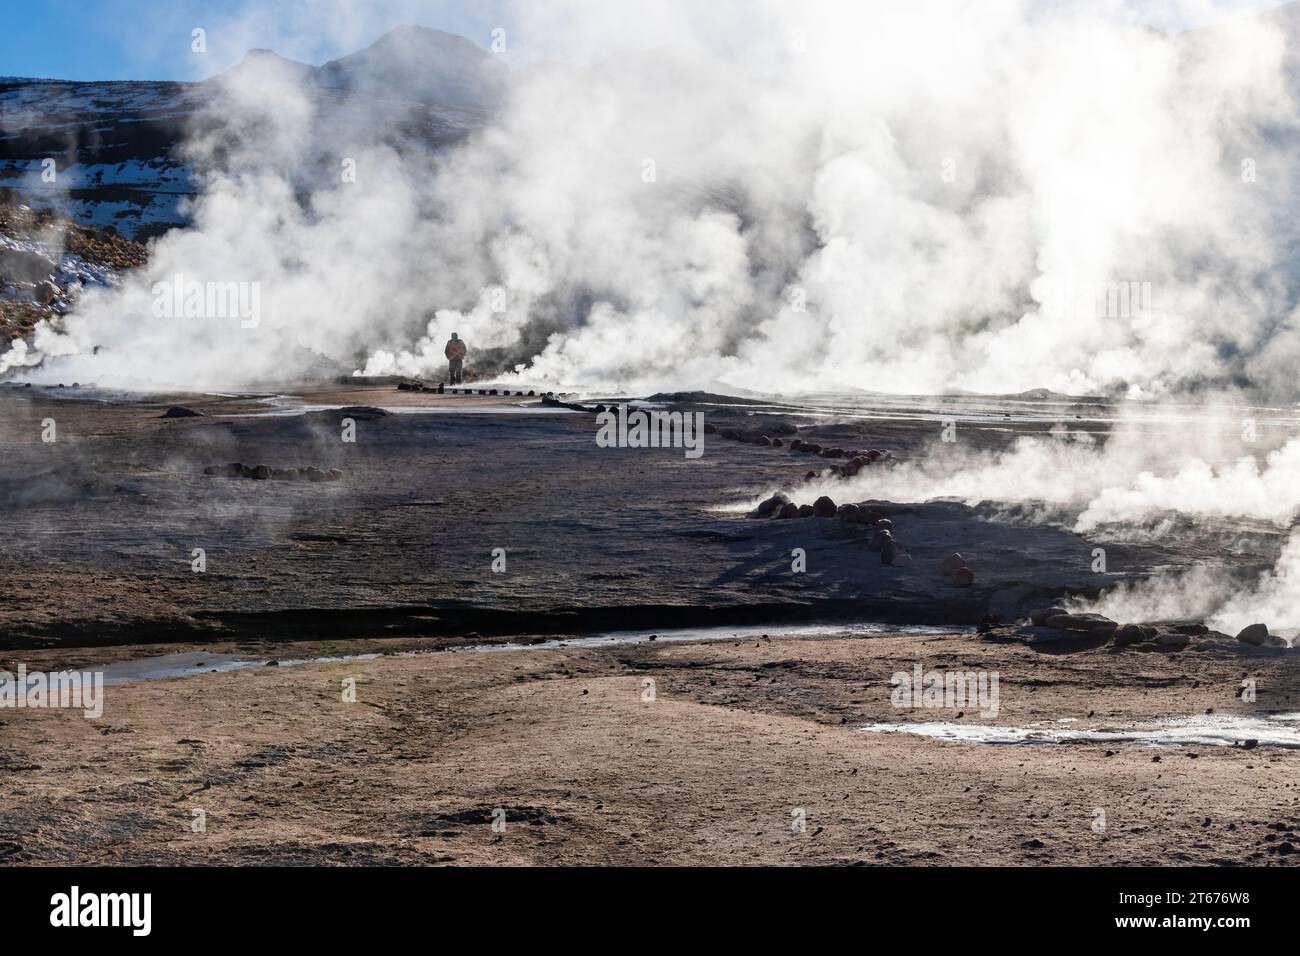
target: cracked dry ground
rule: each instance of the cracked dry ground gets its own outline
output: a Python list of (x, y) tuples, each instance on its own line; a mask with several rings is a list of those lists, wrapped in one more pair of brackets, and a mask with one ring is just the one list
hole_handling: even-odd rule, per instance
[[(928, 667), (997, 670), (1001, 675), (1001, 725), (1077, 717), (1077, 728), (1102, 728), (1148, 717), (1299, 710), (1295, 664), (1285, 657), (1245, 661), (1225, 655), (1110, 654), (1103, 648), (1056, 656), (963, 635), (862, 638), (783, 639), (389, 656), (369, 661), (255, 669), (108, 687), (104, 717), (91, 721), (67, 711), (7, 711), (0, 718), (0, 860), (10, 863), (667, 864), (1291, 864), (1300, 838), (1300, 751), (1091, 744), (975, 747), (854, 729), (872, 720), (953, 719), (951, 711), (897, 711), (890, 706), (888, 677), (920, 660)], [(1259, 686), (1258, 702), (1245, 704), (1235, 694), (1247, 667)], [(345, 678), (357, 681), (357, 703), (341, 701)], [(192, 833), (193, 810), (207, 813), (207, 832)], [(506, 809), (505, 832), (493, 832), (493, 809)], [(794, 809), (806, 810), (806, 832), (791, 829)], [(1106, 832), (1092, 830), (1096, 808), (1106, 810)], [(657, 682), (654, 702), (642, 700), (646, 677)]]

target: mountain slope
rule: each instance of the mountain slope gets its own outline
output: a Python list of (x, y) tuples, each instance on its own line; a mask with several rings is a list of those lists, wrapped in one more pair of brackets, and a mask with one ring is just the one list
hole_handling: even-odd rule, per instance
[[(197, 172), (181, 154), (187, 135), (201, 121), (209, 130), (214, 119), (209, 109), (223, 89), (234, 82), (270, 92), (290, 84), (305, 91), (312, 101), (319, 130), (347, 129), (369, 136), (399, 130), (402, 145), (419, 144), (435, 150), (446, 148), (487, 123), (506, 90), (505, 66), (466, 39), (426, 28), (399, 27), (359, 52), (318, 67), (284, 58), (268, 50), (252, 50), (238, 66), (198, 83), (160, 81), (80, 82), (0, 77), (0, 186), (9, 187), (32, 206), (56, 208), (79, 224), (103, 228), (141, 240), (188, 222), (182, 203), (197, 192)], [(54, 160), (55, 181), (43, 177), (48, 159)]]

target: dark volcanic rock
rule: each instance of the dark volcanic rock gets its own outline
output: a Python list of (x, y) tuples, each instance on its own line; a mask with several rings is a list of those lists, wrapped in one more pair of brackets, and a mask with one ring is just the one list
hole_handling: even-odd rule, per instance
[(812, 505), (806, 504), (798, 506), (797, 516), (801, 518), (810, 517), (814, 515), (814, 509)]
[(1051, 606), (1049, 607), (1040, 609), (1033, 611), (1030, 615), (1031, 623), (1037, 626), (1044, 626), (1049, 618), (1058, 615), (1062, 615), (1067, 613), (1065, 608), (1060, 606)]
[(966, 566), (966, 562), (959, 553), (953, 553), (944, 558), (940, 563), (940, 573), (946, 576), (950, 576), (959, 569)]
[(788, 502), (782, 506), (776, 514), (777, 519), (788, 519), (798, 517), (799, 507), (792, 502)]
[(836, 506), (833, 500), (827, 496), (822, 496), (816, 499), (812, 507), (814, 514), (819, 517), (834, 517), (836, 513)]
[(852, 523), (856, 523), (860, 521), (861, 511), (856, 504), (848, 503), (839, 506), (836, 514), (839, 519)]
[(202, 413), (184, 406), (173, 406), (169, 408), (160, 417), (166, 419), (186, 418), (195, 417), (203, 417)]
[(245, 468), (241, 463), (230, 463), (230, 464), (210, 466), (204, 469), (204, 474), (209, 476), (234, 478), (243, 476)]
[(758, 517), (766, 517), (772, 515), (778, 511), (781, 506), (789, 502), (789, 498), (782, 493), (778, 493), (759, 503), (753, 514)]
[(1267, 626), (1262, 623), (1256, 623), (1248, 626), (1237, 634), (1237, 641), (1257, 646), (1264, 646), (1268, 643), (1270, 635)]

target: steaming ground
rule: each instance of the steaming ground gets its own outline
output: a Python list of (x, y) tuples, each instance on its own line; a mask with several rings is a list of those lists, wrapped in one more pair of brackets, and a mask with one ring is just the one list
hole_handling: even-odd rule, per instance
[[(232, 396), (131, 398), (73, 389), (5, 388), (5, 567), (34, 593), (2, 610), (8, 643), (117, 643), (145, 633), (160, 641), (274, 632), (292, 639), (321, 626), (349, 636), (393, 630), (519, 629), (518, 614), (540, 615), (550, 628), (606, 626), (621, 615), (648, 626), (728, 620), (852, 615), (922, 624), (975, 624), (987, 613), (1009, 615), (1068, 598), (1122, 621), (1198, 620), (1230, 635), (1256, 620), (1289, 637), (1300, 627), (1294, 597), (1295, 421), (1289, 412), (1242, 406), (1199, 408), (1080, 402), (1043, 394), (1010, 398), (909, 399), (825, 396), (805, 400), (679, 396), (680, 407), (753, 434), (789, 428), (828, 445), (890, 448), (894, 459), (848, 479), (832, 476), (825, 460), (712, 436), (700, 464), (673, 450), (598, 449), (592, 417), (523, 397), (439, 396), (361, 384), (280, 397)], [(866, 547), (869, 531), (833, 521), (756, 522), (743, 514), (776, 489), (805, 504), (826, 493), (838, 503), (871, 500), (889, 513), (913, 564), (889, 569)], [(341, 470), (342, 480), (323, 484), (220, 478), (201, 472), (229, 462)], [(952, 588), (935, 571), (941, 558), (960, 551), (977, 574), (974, 588)], [(339, 406), (391, 405), (393, 414), (359, 418), (356, 443), (341, 441)], [(204, 417), (160, 419), (172, 401), (185, 401)], [(507, 550), (509, 574), (484, 573), (495, 547)], [(809, 553), (808, 574), (789, 573), (794, 547)], [(211, 556), (206, 574), (189, 569), (195, 547)], [(57, 424), (58, 441), (41, 442), (44, 421)], [(96, 595), (69, 604), (66, 594)]]
[[(1258, 394), (1294, 401), (1295, 93), (1298, 6), (1171, 37), (1133, 21), (1121, 4), (1057, 5), (1001, 0), (978, 6), (937, 0), (904, 4), (788, 3), (660, 4), (652, 23), (611, 16), (597, 2), (574, 0), (512, 8), (532, 66), (503, 77), (500, 62), (467, 40), (405, 27), (349, 61), (351, 94), (341, 107), (305, 78), (320, 73), (262, 55), (212, 81), (182, 150), (203, 184), (188, 227), (155, 240), (148, 265), (115, 289), (86, 297), (66, 321), (41, 325), (26, 350), (0, 362), (42, 363), (39, 380), (154, 389), (242, 387), (343, 373), (430, 375), (451, 330), (461, 333), (481, 371), (636, 392), (723, 382), (729, 390), (866, 389), (900, 394), (1050, 388), (1072, 394), (1177, 395), (1243, 381)], [(425, 149), (388, 110), (402, 90), (439, 104), (428, 67), (450, 49), (465, 66), (456, 88), (494, 106), (443, 148)], [(156, 315), (154, 287), (176, 281), (257, 284), (262, 315), (254, 328), (227, 314), (183, 319)]]
[[(934, 398), (654, 396), (655, 406), (702, 412), (716, 428), (696, 461), (676, 450), (598, 448), (594, 416), (515, 395), (441, 395), (355, 381), (278, 395), (127, 395), (68, 388), (0, 387), (4, 601), (0, 606), (1, 667), (60, 670), (177, 652), (289, 660), (362, 654), (354, 661), (266, 667), (107, 687), (102, 723), (57, 711), (4, 712), (13, 745), (0, 760), (0, 862), (207, 863), (805, 862), (1290, 864), (1300, 832), (1293, 751), (1253, 745), (1148, 747), (1110, 739), (1115, 731), (1215, 713), (1250, 720), (1299, 710), (1296, 650), (1242, 646), (1229, 635), (1200, 635), (1185, 650), (1124, 648), (1094, 641), (1037, 643), (974, 633), (986, 613), (1011, 615), (1067, 597), (1114, 602), (1120, 585), (1149, 601), (1155, 582), (1236, 575), (1244, 602), (1286, 549), (1287, 527), (1266, 516), (1157, 509), (1080, 528), (1099, 482), (1066, 466), (1101, 466), (1116, 488), (1132, 484), (1129, 460), (1151, 467), (1211, 419), (1051, 397)], [(972, 709), (893, 709), (889, 679), (915, 665), (1001, 673), (1001, 712), (985, 721)], [(869, 529), (830, 518), (749, 518), (751, 504), (783, 487), (796, 502), (869, 500), (889, 516), (913, 561), (890, 568), (868, 549)], [(1002, 748), (860, 732), (865, 725), (936, 722), (1081, 731), (1071, 746)], [(791, 430), (825, 445), (890, 449), (895, 459), (850, 479), (802, 478), (830, 461), (722, 436)], [(233, 462), (342, 471), (338, 480), (311, 482), (214, 477), (203, 469)], [(1014, 462), (1057, 454), (1055, 492), (1004, 499)], [(645, 635), (672, 626), (739, 626), (734, 640), (650, 641)], [(529, 645), (612, 629), (641, 631), (632, 645)], [(968, 558), (976, 584), (957, 589), (938, 574), (939, 559), (956, 549)], [(1286, 448), (1289, 421), (1257, 412), (1262, 447)], [(1220, 466), (1239, 451), (1227, 435), (1188, 446)], [(835, 621), (922, 625), (869, 638)], [(783, 623), (831, 622), (816, 638), (785, 636)], [(1151, 610), (1161, 621), (1189, 616), (1181, 596)], [(189, 830), (191, 804), (209, 811), (206, 843)], [(497, 654), (437, 652), (487, 642), (512, 647)], [(809, 828), (795, 840), (789, 808), (806, 808)], [(507, 807), (505, 837), (490, 832), (492, 808)], [(1048, 466), (1038, 476), (1021, 466), (1028, 488), (1049, 489)], [(359, 704), (339, 702), (344, 679), (356, 679)], [(342, 417), (355, 420), (357, 442), (341, 442)], [(791, 573), (795, 548), (806, 553), (807, 572)], [(192, 570), (193, 548), (204, 548), (207, 571)], [(177, 403), (202, 416), (162, 418)], [(927, 498), (957, 488), (966, 500)], [(58, 441), (40, 441), (51, 418)], [(609, 773), (630, 758), (636, 773)], [(940, 440), (954, 417), (956, 442)]]

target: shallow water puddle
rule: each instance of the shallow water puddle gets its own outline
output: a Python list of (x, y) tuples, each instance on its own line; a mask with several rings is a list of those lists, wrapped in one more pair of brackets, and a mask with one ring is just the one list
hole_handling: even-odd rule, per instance
[[(268, 666), (270, 661), (263, 659), (249, 659), (233, 654), (196, 652), (163, 655), (117, 662), (93, 669), (102, 673), (105, 685), (141, 681), (174, 678)], [(277, 659), (278, 666), (294, 666), (308, 664), (322, 664), (356, 660), (361, 661), (375, 659), (382, 655), (371, 653), (359, 655), (296, 659)]]
[(1227, 715), (1207, 715), (1142, 722), (1125, 729), (1076, 730), (1063, 726), (1067, 721), (1052, 725), (1035, 724), (1025, 727), (996, 726), (939, 721), (910, 723), (873, 723), (860, 728), (863, 732), (882, 733), (908, 733), (950, 743), (1019, 745), (1024, 744), (1115, 743), (1136, 743), (1148, 746), (1238, 746), (1254, 740), (1257, 745), (1300, 750), (1300, 713), (1285, 713), (1256, 718)]
[[(370, 653), (310, 658), (276, 658), (277, 666), (293, 666), (375, 660), (383, 656), (399, 657), (447, 653), (523, 652), (569, 648), (602, 647), (656, 641), (668, 642), (751, 641), (767, 636), (774, 638), (810, 637), (863, 637), (882, 634), (933, 634), (958, 633), (963, 629), (950, 627), (889, 626), (872, 624), (844, 624), (840, 625), (810, 625), (691, 628), (668, 630), (620, 631), (581, 637), (540, 641), (532, 644), (508, 643), (481, 644), (426, 651), (407, 651), (390, 654)], [(176, 678), (268, 666), (270, 661), (221, 652), (192, 652), (160, 655), (117, 662), (92, 669), (103, 674), (105, 684)]]
[(652, 639), (661, 642), (753, 641), (768, 637), (776, 639), (828, 637), (863, 637), (886, 634), (933, 634), (960, 633), (964, 629), (951, 627), (890, 626), (873, 624), (844, 624), (840, 625), (810, 625), (718, 627), (627, 631), (619, 631), (575, 638), (549, 640), (527, 645), (498, 643), (449, 648), (449, 652), (493, 652), (610, 646), (646, 642)]

